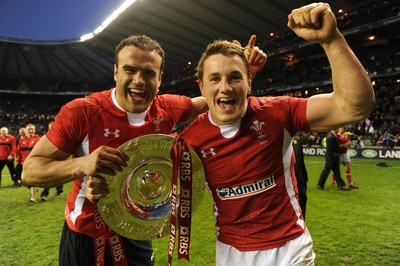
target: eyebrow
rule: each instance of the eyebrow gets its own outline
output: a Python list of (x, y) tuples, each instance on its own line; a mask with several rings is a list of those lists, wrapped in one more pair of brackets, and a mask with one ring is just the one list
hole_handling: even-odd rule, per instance
[(141, 68), (136, 66), (133, 66), (126, 64), (122, 66), (122, 69), (133, 69), (143, 71), (155, 73), (157, 73), (157, 71), (150, 67)]
[(237, 70), (230, 72), (230, 74), (239, 74), (243, 76), (242, 72)]

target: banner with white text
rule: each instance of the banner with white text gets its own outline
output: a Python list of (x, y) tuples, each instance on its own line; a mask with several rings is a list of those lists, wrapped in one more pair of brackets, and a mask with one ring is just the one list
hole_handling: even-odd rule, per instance
[[(383, 159), (400, 160), (400, 149), (385, 149), (381, 147), (369, 147), (367, 148), (352, 148), (348, 150), (349, 156), (352, 158), (377, 159)], [(320, 147), (312, 147), (303, 146), (303, 151), (304, 155), (309, 156), (324, 156), (327, 149)]]

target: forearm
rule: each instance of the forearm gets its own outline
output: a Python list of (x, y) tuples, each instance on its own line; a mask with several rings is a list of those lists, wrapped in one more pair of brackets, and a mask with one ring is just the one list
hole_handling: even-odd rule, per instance
[(351, 118), (352, 121), (357, 121), (369, 115), (372, 111), (375, 105), (375, 97), (370, 78), (368, 74), (347, 43), (345, 39), (341, 33), (337, 32), (337, 36), (330, 42), (322, 45), (329, 60), (332, 72), (332, 79), (334, 92), (331, 99), (334, 100), (339, 108), (337, 111), (347, 116), (347, 119)]
[(22, 178), (23, 184), (29, 187), (45, 187), (49, 188), (53, 187), (60, 186), (73, 180), (80, 177), (83, 177), (85, 174), (80, 166), (80, 162), (81, 158), (77, 158), (66, 160), (59, 160), (61, 161), (46, 158), (44, 157), (28, 157), (23, 166)]

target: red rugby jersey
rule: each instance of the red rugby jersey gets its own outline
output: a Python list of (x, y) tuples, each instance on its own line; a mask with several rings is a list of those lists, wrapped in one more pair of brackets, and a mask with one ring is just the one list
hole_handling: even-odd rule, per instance
[[(55, 122), (46, 136), (55, 146), (67, 153), (72, 154), (77, 157), (86, 155), (90, 153), (100, 146), (105, 145), (116, 148), (127, 141), (136, 137), (148, 134), (169, 134), (176, 123), (184, 121), (189, 117), (192, 109), (192, 103), (190, 98), (184, 96), (172, 95), (161, 95), (156, 97), (147, 111), (142, 125), (136, 126), (129, 123), (128, 118), (129, 114), (117, 107), (113, 94), (115, 90), (111, 89), (106, 91), (95, 93), (85, 98), (76, 99), (62, 107), (59, 113), (55, 118)], [(72, 230), (89, 235), (94, 237), (95, 229), (94, 215), (96, 206), (86, 199), (85, 194), (85, 188), (87, 177), (75, 179), (72, 190), (68, 197), (65, 211), (67, 223)]]
[[(241, 251), (250, 251), (274, 248), (284, 245), (288, 241), (301, 235), (305, 228), (297, 197), (297, 190), (292, 153), (292, 137), (298, 130), (309, 131), (309, 127), (306, 117), (306, 109), (307, 99), (283, 97), (249, 97), (247, 111), (244, 117), (236, 125), (220, 127), (212, 123), (208, 112), (198, 117), (181, 135), (197, 153), (201, 159), (205, 168), (207, 185), (214, 199), (214, 213), (216, 220), (217, 237), (222, 242), (230, 245)], [(222, 135), (222, 131), (231, 131), (231, 136), (227, 137)]]
[(0, 137), (0, 160), (7, 160), (8, 158), (8, 156), (10, 156), (14, 157), (16, 153), (16, 141), (15, 137), (10, 134), (7, 134), (5, 137), (1, 136)]
[(33, 135), (30, 139), (28, 136), (26, 136), (20, 139), (17, 147), (16, 158), (17, 165), (18, 164), (22, 164), (22, 166), (24, 162), (32, 150), (33, 148), (39, 140), (40, 138), (41, 137), (37, 135)]
[[(344, 133), (343, 135), (337, 134), (336, 135), (337, 138), (339, 142), (339, 145), (341, 145), (349, 142), (350, 140), (350, 136), (348, 134)], [(344, 146), (341, 146), (339, 151), (341, 155), (342, 154), (346, 154), (348, 150), (348, 148)]]

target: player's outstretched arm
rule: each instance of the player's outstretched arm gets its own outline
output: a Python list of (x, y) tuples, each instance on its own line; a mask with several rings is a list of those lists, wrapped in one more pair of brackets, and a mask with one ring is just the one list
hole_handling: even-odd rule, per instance
[(337, 27), (335, 16), (327, 3), (314, 3), (292, 11), (288, 18), (288, 27), (292, 29), (298, 36), (308, 41), (319, 43), (323, 48), (327, 56), (330, 63), (332, 73), (333, 93), (316, 95), (310, 98), (307, 108), (307, 117), (312, 131), (323, 131), (350, 123), (359, 121), (369, 115), (372, 111), (375, 105), (375, 97), (370, 78), (368, 74), (347, 43), (344, 37)]
[(117, 149), (105, 146), (101, 146), (95, 150), (89, 155), (71, 159), (68, 159), (70, 155), (59, 149), (46, 138), (44, 135), (35, 146), (24, 163), (22, 177), (23, 184), (29, 187), (55, 187), (85, 176), (100, 176), (103, 174), (114, 175), (127, 165), (126, 161), (129, 160), (128, 156)]

